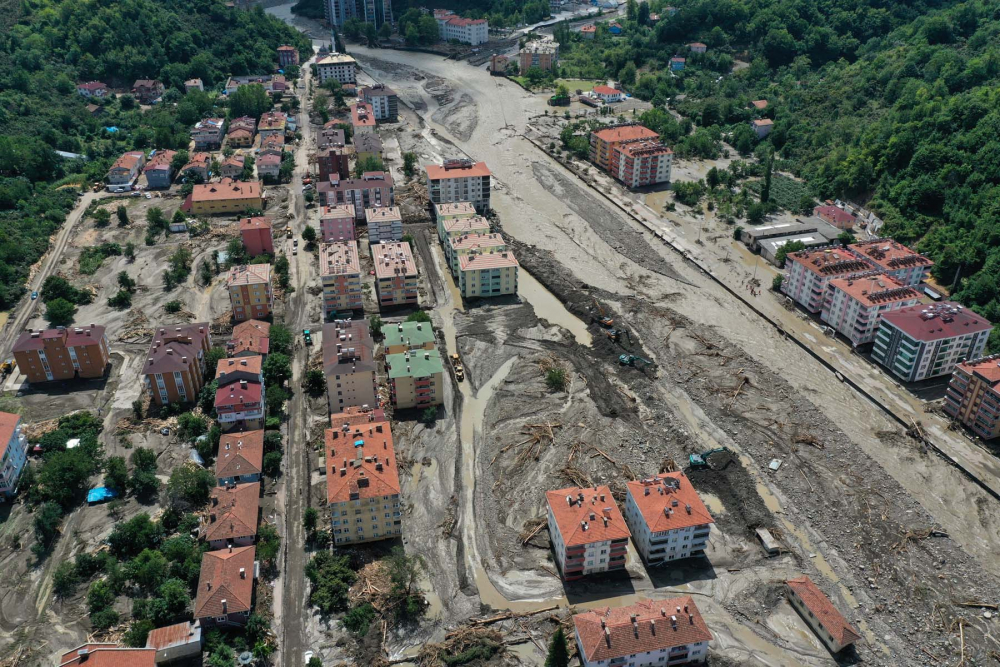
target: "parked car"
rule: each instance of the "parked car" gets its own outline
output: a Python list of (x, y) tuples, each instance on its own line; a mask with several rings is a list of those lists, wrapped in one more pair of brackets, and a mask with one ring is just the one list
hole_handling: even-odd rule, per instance
[(38, 297), (38, 293), (37, 291), (33, 291), (31, 294), (31, 300), (36, 300)]

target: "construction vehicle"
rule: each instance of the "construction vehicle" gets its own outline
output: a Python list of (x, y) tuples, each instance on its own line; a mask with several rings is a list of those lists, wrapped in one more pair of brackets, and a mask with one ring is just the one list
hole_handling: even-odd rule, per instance
[(692, 469), (707, 469), (710, 467), (708, 463), (709, 457), (716, 453), (727, 452), (731, 451), (726, 447), (719, 447), (707, 451), (700, 454), (696, 453), (690, 454), (689, 459), (689, 464)]
[(613, 327), (614, 323), (613, 318), (608, 317), (602, 306), (601, 306), (595, 298), (593, 302), (599, 314), (597, 321), (600, 325), (606, 328)]
[(619, 330), (611, 328), (613, 329), (606, 329), (604, 332), (612, 341), (617, 342), (619, 341), (621, 333)]
[(460, 362), (460, 358), (458, 354), (453, 354), (449, 356), (454, 369), (457, 381), (462, 382), (465, 376), (463, 364)]
[(15, 366), (15, 362), (13, 358), (9, 358), (0, 364), (0, 377), (5, 377), (12, 372)]
[(311, 346), (312, 344), (311, 333), (311, 329), (303, 329), (303, 338), (306, 346)]
[(286, 228), (286, 238), (291, 238), (293, 237), (293, 233), (291, 228), (290, 226)]
[(635, 355), (627, 354), (623, 354), (619, 356), (619, 364), (627, 366), (635, 366), (637, 362), (642, 362), (648, 365), (653, 363), (652, 362), (644, 358)]

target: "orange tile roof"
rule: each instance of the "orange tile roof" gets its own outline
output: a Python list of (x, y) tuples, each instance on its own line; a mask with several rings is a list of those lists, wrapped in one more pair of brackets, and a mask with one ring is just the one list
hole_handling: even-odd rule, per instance
[(475, 207), (472, 202), (455, 202), (435, 204), (436, 216), (452, 216), (457, 215), (472, 216), (476, 215)]
[(588, 24), (581, 27), (580, 31), (589, 33), (590, 32), (596, 32), (596, 26), (592, 24)]
[(710, 642), (713, 637), (693, 600), (690, 596), (661, 600), (642, 600), (632, 605), (614, 608), (608, 607), (594, 609), (573, 615), (574, 625), (588, 663), (702, 642)]
[(802, 601), (805, 605), (839, 644), (846, 645), (861, 639), (860, 635), (834, 606), (830, 600), (816, 585), (808, 576), (804, 575), (798, 578), (786, 580), (786, 584)]
[(191, 197), (193, 201), (219, 201), (226, 200), (259, 199), (261, 195), (260, 184), (256, 182), (245, 182), (224, 178), (218, 183), (214, 183), (194, 185)]
[(231, 357), (243, 352), (251, 352), (262, 355), (269, 353), (269, 337), (270, 323), (257, 320), (248, 320), (234, 326), (231, 340), (227, 345)]
[(350, 109), (352, 118), (352, 124), (356, 126), (368, 127), (376, 125), (373, 108), (370, 103), (360, 102), (356, 104), (350, 105)]
[(773, 120), (769, 119), (759, 119), (753, 121), (753, 125), (756, 127), (764, 126), (773, 125)]
[(957, 368), (962, 371), (970, 375), (977, 375), (993, 387), (1000, 385), (1000, 358), (994, 356), (980, 359), (967, 361), (959, 364)]
[(626, 487), (652, 533), (657, 533), (694, 526), (714, 523), (714, 520), (695, 489), (683, 472), (661, 473), (653, 478), (626, 482)]
[(632, 536), (607, 485), (590, 488), (571, 487), (546, 493), (546, 498), (566, 547), (613, 540), (632, 537)]
[(226, 384), (224, 376), (234, 373), (244, 373), (257, 376), (261, 374), (262, 369), (263, 357), (259, 355), (236, 358), (223, 359), (218, 362), (215, 377), (215, 379), (220, 381), (220, 386)]
[(891, 239), (882, 239), (852, 244), (848, 247), (858, 255), (867, 261), (884, 269), (890, 271), (914, 265), (930, 266), (935, 263), (928, 258)]
[(491, 173), (485, 162), (477, 162), (467, 167), (458, 167), (446, 168), (441, 165), (428, 165), (425, 167), (428, 177), (433, 180), (490, 176)]
[(376, 243), (371, 249), (375, 266), (376, 277), (380, 279), (398, 276), (416, 276), (417, 270), (411, 249), (407, 242)]
[(360, 420), (348, 412), (345, 416), (331, 415), (331, 423), (340, 423), (339, 427), (327, 429), (325, 433), (328, 503), (338, 503), (360, 498), (382, 497), (401, 493), (390, 425), (387, 420), (377, 421)]
[(873, 272), (859, 276), (839, 278), (830, 281), (830, 289), (842, 291), (850, 297), (867, 307), (905, 301), (914, 301), (920, 298), (920, 294), (914, 289), (901, 283), (893, 278), (884, 274)]
[(768, 105), (768, 100), (755, 100), (750, 103), (756, 108), (759, 109), (765, 109)]
[(201, 627), (190, 621), (180, 623), (152, 630), (147, 637), (146, 648), (159, 650), (192, 642), (200, 641), (201, 633)]
[(659, 139), (659, 134), (641, 125), (627, 125), (607, 128), (594, 132), (598, 139), (605, 142), (612, 143), (641, 139)]
[(229, 613), (248, 612), (252, 603), (253, 590), (255, 547), (249, 546), (209, 552), (203, 555), (196, 599), (194, 605), (194, 615), (196, 619), (221, 616)]
[(225, 487), (215, 487), (211, 493), (208, 523), (205, 529), (205, 537), (208, 541), (227, 540), (256, 535), (259, 510), (260, 482), (254, 482)]
[(252, 265), (242, 265), (231, 267), (227, 280), (227, 286), (230, 287), (242, 285), (265, 284), (270, 283), (271, 277), (271, 264), (254, 264)]
[(236, 432), (222, 435), (220, 439), (216, 464), (216, 478), (222, 478), (259, 474), (262, 470), (264, 430), (254, 431)]
[(598, 85), (593, 87), (593, 92), (600, 95), (604, 95), (608, 96), (613, 95), (618, 95), (623, 94), (618, 90), (610, 87), (606, 85)]
[(6, 453), (9, 444), (17, 426), (20, 420), (20, 416), (16, 414), (0, 412), (0, 461)]
[(135, 151), (125, 153), (116, 160), (110, 169), (124, 169), (130, 171), (135, 167), (138, 162), (145, 158), (144, 153)]
[(319, 244), (319, 276), (360, 275), (361, 270), (359, 254), (357, 242), (352, 240), (347, 242), (323, 243)]
[[(75, 667), (85, 665), (89, 667), (154, 667), (156, 650), (149, 648), (127, 648), (111, 643), (88, 643), (80, 646), (64, 654), (59, 663), (59, 667)], [(87, 649), (86, 657), (80, 655), (79, 650)]]
[(833, 277), (866, 271), (871, 266), (845, 249), (839, 248), (824, 248), (826, 249), (806, 250), (792, 252), (787, 255), (786, 261), (800, 264), (807, 269), (822, 276)]
[(242, 231), (247, 230), (270, 229), (272, 228), (272, 222), (270, 217), (266, 216), (256, 216), (254, 217), (241, 218), (239, 222), (239, 230)]
[(151, 158), (150, 158), (143, 169), (144, 173), (150, 171), (160, 169), (170, 169), (171, 162), (176, 154), (176, 151), (170, 150), (160, 150)]
[(462, 255), (459, 259), (460, 270), (465, 271), (506, 268), (509, 267), (517, 267), (520, 266), (512, 251), (503, 251), (501, 252), (488, 252)]

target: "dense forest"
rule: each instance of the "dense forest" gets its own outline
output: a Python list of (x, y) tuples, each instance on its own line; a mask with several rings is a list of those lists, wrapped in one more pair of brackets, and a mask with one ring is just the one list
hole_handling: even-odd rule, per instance
[[(630, 1), (622, 37), (612, 37), (603, 26), (589, 43), (565, 29), (555, 31), (560, 43), (562, 76), (617, 77), (639, 98), (671, 104), (709, 136), (725, 138), (742, 153), (762, 155), (774, 148), (777, 158), (776, 167), (806, 179), (814, 197), (844, 197), (867, 204), (886, 220), (884, 233), (916, 246), (935, 260), (934, 276), (947, 288), (959, 277), (955, 297), (1000, 323), (1000, 92), (1000, 6), (993, 2), (846, 0), (654, 0), (648, 6)], [(759, 144), (746, 124), (755, 114), (748, 102), (764, 98), (770, 103), (763, 113), (776, 121), (771, 135)], [(676, 54), (688, 58), (684, 72), (669, 73), (669, 59)], [(709, 46), (707, 54), (688, 53), (686, 43), (700, 40)], [(667, 3), (678, 7), (673, 15), (665, 11)], [(995, 335), (993, 349), (1000, 349), (1000, 337)]]
[[(185, 79), (199, 77), (208, 89), (217, 89), (229, 75), (274, 71), (277, 45), (294, 44), (305, 54), (311, 51), (308, 39), (258, 8), (246, 12), (226, 6), (223, 0), (8, 0), (0, 6), (0, 275), (0, 309), (8, 308), (21, 297), (28, 268), (46, 250), (49, 236), (61, 224), (75, 200), (75, 189), (56, 189), (65, 184), (99, 180), (115, 157), (129, 149), (175, 148), (187, 145), (189, 127), (217, 104), (205, 93), (183, 95)], [(162, 105), (143, 111), (129, 94), (100, 102), (102, 114), (94, 116), (86, 107), (90, 101), (76, 94), (76, 83), (97, 79), (114, 88), (128, 89), (137, 78), (158, 78), (168, 89)], [(86, 161), (59, 158), (55, 150), (85, 155)]]

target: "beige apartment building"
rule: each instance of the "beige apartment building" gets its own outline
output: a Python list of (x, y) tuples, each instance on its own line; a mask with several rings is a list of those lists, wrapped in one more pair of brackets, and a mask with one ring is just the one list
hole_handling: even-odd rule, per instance
[(516, 294), (518, 289), (518, 274), (519, 264), (511, 251), (506, 250), (499, 252), (478, 253), (464, 255), (459, 258), (458, 287), (463, 298), (484, 298)]
[(422, 322), (387, 323), (382, 326), (381, 333), (386, 354), (397, 354), (409, 351), (430, 350), (436, 349), (435, 342), (435, 335), (430, 323)]
[(404, 352), (397, 354), (387, 354), (385, 359), (390, 389), (390, 400), (397, 409), (422, 408), (443, 404), (443, 377), (444, 367), (438, 350), (420, 350), (410, 352)]
[(362, 279), (358, 247), (357, 241), (319, 244), (319, 270), (323, 291), (323, 305), (324, 313), (327, 317), (332, 313), (363, 309)]
[(447, 253), (448, 243), (448, 239), (462, 236), (490, 234), (490, 225), (488, 220), (484, 217), (476, 215), (471, 216), (454, 217), (443, 220), (439, 219), (437, 225), (440, 240)]
[(429, 165), (425, 167), (429, 197), (432, 203), (437, 204), (452, 202), (470, 202), (479, 210), (484, 211), (490, 209), (491, 172), (485, 163), (466, 159), (448, 159), (441, 165)]
[(376, 280), (376, 293), (380, 308), (404, 305), (418, 305), (418, 281), (416, 265), (409, 244), (405, 242), (379, 243), (371, 246), (375, 266)]
[(445, 256), (453, 276), (457, 277), (459, 272), (460, 258), (464, 256), (480, 253), (501, 252), (507, 250), (506, 243), (500, 234), (469, 234), (458, 236), (450, 236), (445, 244)]
[(273, 306), (270, 264), (235, 266), (231, 268), (227, 280), (227, 287), (230, 297), (234, 321), (239, 322), (251, 319), (264, 319), (271, 314)]

